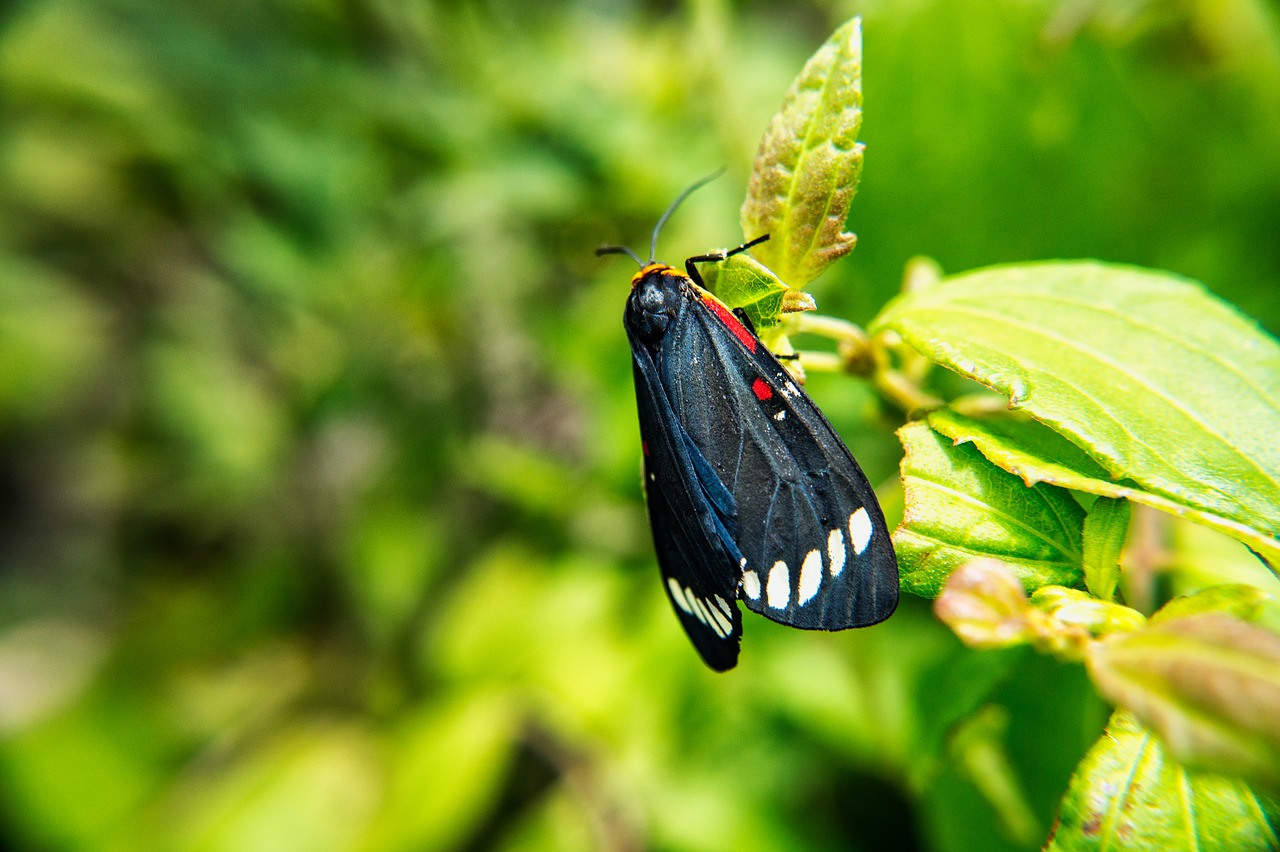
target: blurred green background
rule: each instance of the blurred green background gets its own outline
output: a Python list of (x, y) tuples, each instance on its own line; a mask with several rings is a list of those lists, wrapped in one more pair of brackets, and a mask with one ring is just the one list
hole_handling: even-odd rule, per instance
[[(0, 10), (0, 848), (277, 850), (506, 849), (1036, 849), (1076, 761), (1099, 732), (1106, 713), (1078, 670), (1019, 652), (968, 652), (914, 599), (884, 626), (834, 636), (797, 632), (748, 616), (740, 668), (718, 677), (703, 668), (663, 598), (644, 519), (628, 349), (619, 323), (632, 264), (591, 254), (604, 241), (646, 248), (651, 223), (684, 185), (723, 164), (730, 172), (694, 197), (666, 229), (659, 255), (669, 261), (741, 241), (736, 213), (758, 137), (806, 57), (849, 15), (864, 15), (867, 161), (851, 221), (860, 247), (812, 287), (822, 312), (865, 323), (896, 290), (906, 260), (927, 253), (950, 272), (1007, 260), (1092, 257), (1164, 268), (1198, 278), (1276, 332), (1280, 315), (1280, 12), (1265, 0), (903, 0), (899, 2), (519, 2), (26, 0)], [(895, 510), (896, 416), (852, 378), (814, 376), (810, 387)]]

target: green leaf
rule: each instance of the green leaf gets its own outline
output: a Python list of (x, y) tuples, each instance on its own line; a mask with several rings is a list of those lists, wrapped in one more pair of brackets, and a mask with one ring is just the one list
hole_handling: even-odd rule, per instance
[(1080, 763), (1069, 784), (1047, 852), (1123, 852), (1127, 850), (1193, 849), (1199, 852), (1257, 852), (1276, 848), (1280, 841), (1276, 827), (1280, 819), (1278, 803), (1257, 794), (1239, 779), (1203, 774), (1190, 774), (1167, 755), (1160, 742), (1127, 711), (1115, 711), (1105, 732)]
[(1121, 605), (1096, 599), (1083, 592), (1054, 585), (1040, 587), (1028, 598), (1011, 566), (996, 559), (979, 558), (962, 565), (951, 574), (935, 603), (935, 614), (968, 646), (978, 648), (998, 648), (1030, 643), (1063, 659), (1079, 662), (1088, 642), (1095, 636), (1141, 629), (1147, 620), (1137, 611)]
[(1125, 481), (1166, 500), (1253, 530), (1256, 538), (1270, 538), (1280, 531), (1280, 390), (1280, 344), (1196, 283), (1163, 273), (1093, 262), (1051, 262), (985, 269), (955, 277), (934, 288), (898, 297), (880, 316), (871, 331), (893, 331), (933, 360), (1009, 396), (1011, 408), (1024, 410), (1085, 450), (1113, 480)]
[(1207, 612), (1222, 612), (1247, 621), (1256, 619), (1269, 596), (1258, 587), (1242, 584), (1223, 584), (1204, 589), (1196, 593), (1173, 599), (1152, 615), (1151, 622), (1155, 623)]
[(992, 556), (1009, 564), (1028, 591), (1047, 584), (1074, 585), (1081, 580), (1082, 525), (1085, 512), (1067, 492), (1044, 483), (1031, 487), (989, 462), (973, 446), (954, 446), (924, 423), (909, 423), (898, 432), (906, 452), (902, 465), (905, 506), (903, 522), (893, 534), (904, 589), (928, 597), (936, 597), (952, 570), (978, 556)]
[(1120, 572), (1119, 559), (1127, 537), (1131, 513), (1130, 502), (1121, 498), (1099, 497), (1090, 508), (1084, 523), (1083, 540), (1083, 566), (1086, 585), (1092, 594), (1105, 600), (1111, 600), (1114, 595)]
[(964, 414), (948, 408), (931, 411), (927, 419), (931, 427), (957, 442), (974, 444), (988, 459), (1002, 468), (1021, 477), (1028, 484), (1046, 482), (1077, 490), (1088, 490), (1075, 486), (1077, 480), (1105, 478), (1110, 482), (1107, 472), (1083, 450), (1058, 433), (1020, 412), (998, 411)]
[(1030, 598), (1031, 605), (1050, 617), (1055, 623), (1063, 628), (1080, 628), (1095, 636), (1119, 632), (1128, 632), (1140, 629), (1146, 624), (1146, 618), (1136, 610), (1123, 605), (1099, 599), (1082, 591), (1056, 586), (1045, 586), (1035, 591)]
[(989, 461), (1031, 483), (1044, 482), (1105, 497), (1122, 498), (1180, 516), (1223, 532), (1245, 543), (1275, 565), (1280, 565), (1280, 542), (1270, 536), (1219, 515), (1192, 509), (1179, 502), (1142, 489), (1126, 480), (1113, 480), (1101, 466), (1078, 447), (1043, 425), (1013, 413), (991, 414), (980, 417), (964, 416), (946, 408), (930, 413), (928, 420), (930, 426), (956, 441), (973, 443)]
[(1090, 674), (1104, 698), (1133, 712), (1139, 720), (1159, 733), (1172, 754), (1186, 766), (1231, 774), (1280, 788), (1280, 636), (1225, 614), (1209, 613), (1155, 622), (1140, 631), (1112, 636), (1092, 644), (1086, 658)]
[(773, 327), (783, 311), (784, 298), (789, 289), (769, 269), (744, 253), (729, 257), (723, 262), (704, 266), (703, 275), (708, 288), (730, 309), (743, 308), (758, 332)]
[(856, 237), (843, 230), (861, 173), (864, 147), (856, 142), (862, 119), (860, 19), (855, 18), (843, 24), (811, 58), (794, 82), (761, 140), (740, 218), (745, 237), (750, 240), (767, 233), (772, 239), (754, 249), (759, 259), (792, 287), (801, 288), (853, 248)]

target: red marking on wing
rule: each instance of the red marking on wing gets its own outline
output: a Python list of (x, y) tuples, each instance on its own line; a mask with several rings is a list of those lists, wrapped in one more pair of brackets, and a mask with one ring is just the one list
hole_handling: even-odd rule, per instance
[(753, 354), (756, 350), (758, 342), (753, 334), (728, 310), (718, 301), (709, 296), (704, 296), (702, 301), (722, 322)]
[(645, 457), (649, 457), (649, 448), (647, 442), (642, 440), (642, 452)]
[(773, 396), (772, 388), (761, 378), (757, 377), (752, 384), (752, 389), (758, 400), (762, 402), (766, 401)]

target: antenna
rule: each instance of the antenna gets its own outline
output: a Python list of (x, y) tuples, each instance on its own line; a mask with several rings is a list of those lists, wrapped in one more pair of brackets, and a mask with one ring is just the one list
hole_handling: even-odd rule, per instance
[(651, 241), (650, 264), (656, 259), (656, 249), (660, 231), (670, 217), (686, 198), (698, 189), (722, 175), (727, 170), (722, 167), (714, 172), (698, 180), (681, 192), (659, 219), (653, 231)]
[(633, 250), (625, 246), (617, 245), (600, 246), (595, 251), (596, 256), (600, 256), (608, 254), (624, 254), (628, 256), (640, 266), (643, 268), (645, 264), (636, 254)]
[[(652, 233), (649, 264), (655, 262), (657, 243), (660, 231), (671, 216), (687, 197), (698, 189), (722, 175), (727, 170), (722, 167), (716, 171), (698, 180), (681, 192), (659, 219)], [(609, 254), (625, 254), (638, 264), (642, 268), (646, 265), (635, 252), (626, 246), (616, 245), (598, 247), (594, 253), (598, 256)]]

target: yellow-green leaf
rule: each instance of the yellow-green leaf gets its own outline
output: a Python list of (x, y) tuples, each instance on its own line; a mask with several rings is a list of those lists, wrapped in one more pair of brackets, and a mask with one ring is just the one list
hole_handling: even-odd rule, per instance
[(1092, 262), (1050, 262), (985, 269), (951, 278), (936, 287), (898, 297), (881, 315), (871, 330), (892, 331), (937, 362), (1009, 396), (1011, 408), (1024, 410), (1083, 449), (1106, 472), (1105, 480), (1124, 481), (1159, 498), (1252, 531), (1255, 539), (1270, 539), (1273, 558), (1280, 523), (1280, 344), (1195, 282), (1164, 273)]
[(1203, 589), (1197, 593), (1176, 598), (1170, 601), (1154, 613), (1151, 620), (1155, 623), (1207, 612), (1223, 612), (1247, 621), (1257, 618), (1269, 596), (1262, 590), (1254, 586), (1239, 584), (1222, 584)]
[(1086, 584), (1092, 594), (1109, 601), (1114, 595), (1120, 572), (1119, 559), (1127, 537), (1131, 512), (1130, 502), (1121, 498), (1099, 497), (1090, 508), (1084, 523), (1083, 552), (1083, 565)]
[(1167, 754), (1160, 740), (1123, 709), (1114, 713), (1105, 732), (1078, 766), (1070, 782), (1047, 852), (1116, 852), (1195, 849), (1199, 852), (1264, 852), (1280, 845), (1276, 827), (1280, 822), (1280, 808), (1275, 800), (1260, 795), (1239, 779), (1187, 772)]
[(1035, 591), (1030, 598), (1031, 605), (1047, 615), (1064, 629), (1079, 628), (1095, 636), (1119, 632), (1128, 632), (1142, 628), (1147, 621), (1141, 613), (1127, 606), (1096, 598), (1083, 591), (1056, 586), (1045, 586)]
[(1280, 565), (1280, 543), (1274, 537), (1220, 515), (1191, 508), (1181, 502), (1147, 491), (1127, 480), (1113, 480), (1101, 466), (1077, 446), (1043, 425), (1014, 413), (991, 414), (980, 417), (965, 416), (943, 408), (930, 414), (927, 420), (930, 426), (956, 441), (973, 443), (989, 461), (1031, 483), (1043, 482), (1101, 496), (1122, 498), (1180, 516), (1223, 532), (1243, 542), (1274, 565)]
[(857, 142), (862, 116), (860, 19), (855, 18), (842, 25), (810, 59), (789, 90), (760, 143), (740, 217), (744, 235), (749, 240), (769, 233), (771, 239), (754, 250), (759, 259), (792, 288), (801, 288), (839, 258), (852, 250), (856, 237), (843, 230), (861, 173), (864, 147)]
[(758, 331), (766, 329), (776, 325), (784, 307), (784, 299), (789, 289), (766, 267), (754, 259), (744, 254), (734, 255), (719, 263), (703, 266), (702, 274), (709, 289), (730, 309), (742, 308)]
[(1050, 584), (1073, 585), (1080, 582), (1083, 510), (1066, 491), (1044, 483), (1032, 487), (987, 461), (972, 445), (956, 446), (921, 422), (908, 423), (898, 433), (906, 451), (901, 467), (905, 500), (904, 520), (892, 536), (899, 558), (903, 589), (928, 597), (936, 597), (952, 570), (978, 556), (992, 556), (1012, 566), (1026, 590)]

